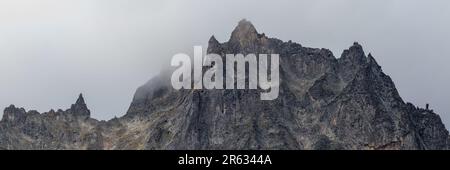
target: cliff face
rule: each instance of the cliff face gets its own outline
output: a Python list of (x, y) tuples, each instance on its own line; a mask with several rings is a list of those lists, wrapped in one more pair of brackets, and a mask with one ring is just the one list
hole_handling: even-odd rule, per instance
[(208, 53), (226, 54), (231, 53), (275, 53), (280, 55), (280, 93), (277, 99), (270, 101), (260, 100), (260, 92), (256, 90), (174, 90), (170, 84), (170, 75), (162, 74), (138, 89), (127, 114), (123, 117), (101, 122), (92, 119), (82, 97), (69, 110), (39, 114), (33, 111), (26, 112), (13, 106), (8, 107), (0, 124), (0, 148), (11, 149), (449, 149), (450, 144), (449, 135), (438, 115), (429, 110), (417, 108), (413, 105), (402, 100), (389, 76), (385, 75), (373, 56), (365, 54), (360, 44), (354, 43), (349, 49), (345, 50), (340, 58), (336, 59), (329, 50), (303, 47), (299, 43), (285, 42), (259, 34), (250, 22), (242, 20), (234, 30), (228, 42), (220, 43), (213, 37), (209, 40)]

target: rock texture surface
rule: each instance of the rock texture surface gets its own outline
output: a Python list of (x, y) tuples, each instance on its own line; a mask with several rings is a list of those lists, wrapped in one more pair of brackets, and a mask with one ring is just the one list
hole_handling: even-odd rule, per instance
[(337, 59), (328, 49), (307, 48), (292, 42), (286, 42), (260, 34), (250, 22), (242, 20), (234, 30), (228, 42), (220, 43), (213, 36), (209, 41), (208, 53), (226, 54), (231, 53), (276, 53), (280, 55), (280, 94), (277, 100), (269, 101), (261, 101), (258, 90), (174, 90), (169, 83), (170, 76), (163, 74), (154, 78), (137, 90), (128, 112), (125, 116), (107, 121), (100, 121), (90, 118), (90, 113), (81, 94), (73, 106), (65, 111), (59, 110), (40, 114), (35, 111), (27, 111), (12, 105), (5, 109), (3, 118), (0, 122), (0, 148), (5, 149), (450, 149), (449, 134), (437, 114), (430, 110), (418, 108), (409, 103), (405, 103), (399, 95), (392, 80), (384, 73), (372, 55), (364, 53), (362, 46), (356, 42)]

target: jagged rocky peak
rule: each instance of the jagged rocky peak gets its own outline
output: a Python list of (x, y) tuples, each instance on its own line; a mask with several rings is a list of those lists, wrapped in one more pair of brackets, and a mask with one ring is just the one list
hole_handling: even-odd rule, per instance
[(78, 99), (77, 98), (76, 104), (85, 105), (85, 101), (83, 97), (82, 93), (80, 93)]
[(4, 113), (3, 116), (2, 121), (16, 121), (21, 119), (26, 116), (26, 110), (23, 108), (18, 108), (13, 105), (10, 105), (10, 106), (4, 109)]
[(80, 93), (78, 98), (75, 104), (72, 104), (71, 108), (68, 111), (73, 114), (76, 115), (81, 116), (85, 116), (90, 117), (90, 110), (88, 109), (82, 94)]
[(217, 39), (216, 39), (214, 35), (212, 35), (209, 40), (208, 43), (211, 44), (220, 44)]
[[(58, 113), (61, 114), (69, 114), (79, 117), (77, 116), (84, 117), (90, 117), (90, 110), (88, 109), (82, 94), (81, 93), (75, 103), (71, 105), (71, 108), (64, 111), (60, 109), (59, 108), (57, 112), (53, 109), (47, 112), (46, 112), (42, 114), (54, 115)], [(40, 113), (34, 110), (31, 110), (27, 112), (24, 108), (18, 108), (14, 105), (10, 105), (10, 106), (4, 109), (4, 113), (3, 116), (2, 121), (6, 121), (15, 122), (23, 120), (27, 117), (33, 115), (40, 115)]]
[(246, 20), (247, 19), (244, 19), (240, 21), (232, 33), (230, 40), (234, 40), (239, 41), (243, 39), (256, 39), (258, 34), (258, 33), (256, 29), (251, 22)]
[(358, 42), (354, 42), (352, 46), (348, 49), (344, 50), (344, 51), (341, 56), (340, 60), (344, 61), (345, 62), (350, 62), (356, 64), (365, 64), (367, 61), (363, 48)]
[(217, 39), (216, 39), (214, 35), (212, 36), (211, 36), (208, 42), (208, 46), (207, 53), (216, 53), (220, 51), (221, 51), (221, 45)]
[(245, 19), (241, 20), (233, 31), (230, 38), (229, 42), (231, 47), (236, 49), (237, 50), (245, 50), (243, 51), (253, 50), (257, 49), (258, 46), (264, 45), (267, 41), (267, 37), (263, 34), (259, 34), (255, 27), (254, 26), (251, 22)]
[(4, 113), (6, 114), (7, 113), (11, 113), (15, 112), (19, 110), (25, 110), (23, 108), (19, 108), (21, 109), (14, 107), (16, 106), (11, 104), (10, 106), (4, 109)]
[(342, 54), (341, 58), (336, 59), (329, 50), (324, 49), (304, 47), (292, 41), (284, 42), (275, 38), (268, 38), (263, 34), (259, 34), (249, 21), (242, 19), (234, 30), (229, 41), (221, 43), (213, 36), (209, 40), (208, 52), (213, 52), (221, 55), (231, 53), (280, 53), (280, 77), (281, 81), (279, 98), (272, 101), (260, 101), (259, 94), (251, 90), (176, 90), (171, 87), (169, 78), (172, 71), (162, 72), (144, 85), (138, 88), (126, 115), (106, 122), (100, 122), (87, 117), (91, 116), (82, 94), (69, 110), (38, 114), (11, 106), (5, 109), (4, 119), (0, 123), (0, 148), (13, 149), (200, 149), (244, 149), (422, 149), (450, 149), (450, 136), (439, 117), (431, 111), (417, 108), (411, 104), (405, 104), (399, 95), (392, 80), (384, 74), (370, 53), (367, 58), (360, 43), (355, 43)]
[(372, 61), (368, 61), (368, 59), (366, 56), (362, 46), (357, 42), (354, 42), (352, 46), (348, 49), (344, 50), (341, 56), (338, 60), (339, 64), (339, 72), (342, 76), (344, 82), (350, 82), (354, 77), (357, 73), (360, 70), (368, 65), (368, 62), (376, 63), (377, 62), (373, 62), (375, 58), (371, 57)]

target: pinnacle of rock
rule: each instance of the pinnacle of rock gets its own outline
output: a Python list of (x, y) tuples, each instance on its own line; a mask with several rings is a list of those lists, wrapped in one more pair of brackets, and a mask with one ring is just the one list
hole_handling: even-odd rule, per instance
[(232, 33), (230, 40), (230, 41), (234, 41), (251, 40), (256, 40), (258, 33), (256, 29), (251, 22), (246, 20), (247, 19), (244, 19), (240, 21)]
[(75, 115), (84, 116), (90, 117), (90, 110), (88, 109), (82, 94), (80, 94), (75, 104), (72, 104), (71, 108), (69, 109), (70, 113), (71, 113)]
[(85, 103), (82, 93), (80, 93), (78, 98), (75, 104), (82, 105), (86, 104)]

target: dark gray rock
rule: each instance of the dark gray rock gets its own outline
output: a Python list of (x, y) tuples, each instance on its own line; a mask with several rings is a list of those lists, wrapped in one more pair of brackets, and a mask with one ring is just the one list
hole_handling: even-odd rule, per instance
[(5, 149), (316, 149), (323, 150), (346, 149), (450, 149), (450, 138), (448, 132), (437, 114), (430, 110), (418, 108), (409, 103), (405, 103), (399, 95), (391, 78), (384, 73), (371, 54), (366, 55), (361, 45), (354, 43), (349, 49), (345, 50), (339, 59), (335, 58), (330, 50), (304, 47), (291, 41), (285, 42), (259, 33), (249, 21), (242, 20), (233, 32), (228, 42), (220, 43), (212, 36), (209, 41), (208, 53), (216, 53), (222, 55), (229, 53), (280, 53), (280, 97), (272, 101), (261, 101), (259, 90), (174, 90), (170, 84), (170, 73), (166, 72), (154, 78), (137, 90), (126, 116), (108, 121), (97, 121), (90, 118), (90, 113), (81, 94), (75, 105), (65, 111), (60, 110), (41, 114), (12, 106), (7, 108), (0, 124), (0, 148)]
[(73, 104), (69, 110), (66, 111), (68, 112), (75, 115), (85, 117), (90, 117), (90, 111), (87, 107), (87, 105), (86, 105), (82, 94), (80, 94), (75, 104)]
[(41, 114), (36, 111), (30, 111), (26, 112), (24, 108), (17, 108), (12, 105), (4, 110), (4, 114), (3, 118), (0, 122), (0, 147), (7, 149), (102, 149), (102, 136), (97, 127), (101, 124), (96, 120), (89, 118), (89, 111), (85, 106), (82, 96), (81, 95), (76, 104), (72, 105), (72, 108), (65, 111), (59, 110), (56, 112), (53, 110)]

